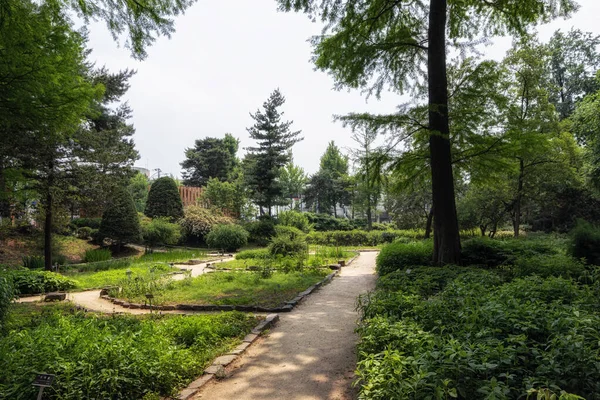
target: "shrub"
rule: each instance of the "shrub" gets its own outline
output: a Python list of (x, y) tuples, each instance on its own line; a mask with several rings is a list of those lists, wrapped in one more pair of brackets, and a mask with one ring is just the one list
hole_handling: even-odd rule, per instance
[(433, 247), (431, 241), (420, 241), (422, 242), (404, 243), (394, 243), (384, 246), (377, 257), (376, 264), (376, 269), (379, 275), (383, 276), (397, 270), (402, 270), (410, 267), (427, 265), (431, 264), (433, 256)]
[(487, 238), (474, 238), (463, 243), (462, 248), (462, 261), (467, 265), (477, 265), (492, 268), (506, 263), (509, 258), (509, 254), (505, 251), (505, 247), (501, 241)]
[(312, 227), (306, 214), (298, 211), (291, 210), (289, 211), (280, 212), (277, 217), (280, 225), (294, 227), (306, 233), (310, 232)]
[(194, 237), (202, 240), (216, 225), (233, 224), (233, 219), (224, 215), (220, 210), (214, 208), (209, 209), (198, 206), (190, 206), (185, 208), (184, 214), (184, 218), (179, 221), (184, 233), (189, 237)]
[(290, 235), (279, 235), (272, 238), (268, 248), (269, 250), (269, 254), (273, 256), (293, 257), (302, 255), (307, 253), (307, 242), (303, 238), (298, 236), (294, 237), (288, 236)]
[(2, 276), (0, 272), (0, 338), (4, 332), (4, 322), (8, 313), (9, 308), (14, 298), (15, 294), (14, 286), (12, 279), (7, 276)]
[(242, 227), (238, 225), (218, 225), (210, 231), (206, 238), (206, 241), (209, 246), (213, 248), (222, 249), (229, 252), (235, 251), (247, 244), (249, 235), (247, 231)]
[(183, 206), (176, 182), (171, 177), (162, 177), (153, 182), (149, 192), (144, 213), (147, 216), (151, 218), (163, 217), (168, 218), (172, 221), (176, 221), (184, 216)]
[(110, 260), (112, 257), (111, 251), (108, 249), (91, 249), (86, 251), (83, 258), (83, 262), (87, 263), (92, 262), (98, 262)]
[(20, 295), (28, 295), (58, 291), (62, 291), (74, 288), (76, 283), (72, 280), (54, 272), (44, 271), (34, 271), (22, 269), (23, 270), (11, 270), (3, 272), (0, 272), (0, 277), (5, 277), (12, 281), (15, 291)]
[(119, 244), (135, 242), (139, 241), (140, 237), (140, 224), (133, 200), (129, 192), (122, 188), (118, 188), (113, 195), (111, 200), (103, 214), (100, 229), (98, 234), (102, 239), (109, 238)]
[(309, 243), (313, 244), (329, 246), (375, 246), (386, 243), (391, 243), (399, 239), (413, 240), (423, 238), (423, 232), (414, 230), (397, 230), (375, 231), (352, 230), (350, 231), (339, 231), (317, 232), (312, 232), (307, 235), (307, 239)]
[(44, 258), (43, 256), (39, 256), (32, 255), (28, 256), (23, 256), (22, 259), (23, 265), (25, 268), (34, 270), (35, 269), (44, 269), (45, 265)]
[(80, 239), (86, 240), (90, 238), (92, 233), (94, 229), (90, 227), (85, 226), (77, 229), (76, 234), (76, 236)]
[(249, 241), (256, 244), (260, 246), (265, 246), (269, 244), (270, 239), (276, 235), (275, 228), (275, 221), (271, 217), (267, 216), (260, 216), (257, 221), (253, 221), (245, 224), (244, 227), (250, 234)]
[(522, 277), (532, 275), (537, 275), (542, 277), (546, 277), (555, 276), (553, 277), (577, 278), (581, 277), (585, 272), (585, 266), (579, 260), (564, 254), (539, 254), (535, 255), (517, 257), (514, 263), (514, 270), (515, 276)]
[(304, 213), (308, 219), (310, 223), (316, 231), (330, 231), (351, 230), (356, 228), (351, 221), (345, 218), (336, 218), (332, 216), (326, 214)]
[(585, 259), (589, 264), (600, 265), (600, 228), (596, 227), (589, 223), (579, 219), (576, 226), (571, 233), (571, 242), (569, 247), (569, 251), (572, 256), (581, 259)]
[(277, 225), (276, 227), (275, 225), (275, 230), (276, 236), (287, 236), (293, 239), (299, 238), (303, 240), (306, 240), (306, 235), (304, 232), (297, 228), (291, 226), (287, 226)]
[(94, 229), (99, 229), (101, 224), (101, 218), (76, 218), (71, 221), (71, 225), (72, 225), (76, 228), (88, 227)]
[(235, 258), (239, 260), (252, 259), (263, 259), (268, 257), (269, 255), (269, 250), (267, 249), (256, 249), (252, 250), (246, 250), (238, 252), (235, 256)]
[(168, 218), (155, 218), (147, 223), (142, 223), (142, 236), (144, 243), (151, 248), (160, 245), (173, 245), (179, 242), (181, 238), (181, 228), (178, 224), (169, 222)]

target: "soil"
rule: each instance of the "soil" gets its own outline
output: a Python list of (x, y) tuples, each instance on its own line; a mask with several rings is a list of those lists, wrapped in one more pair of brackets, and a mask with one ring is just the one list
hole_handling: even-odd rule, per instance
[(290, 313), (280, 315), (280, 321), (268, 334), (260, 339), (232, 364), (227, 369), (229, 376), (223, 380), (209, 382), (193, 399), (200, 400), (259, 400), (263, 399), (308, 400), (326, 399), (345, 400), (356, 399), (356, 392), (352, 385), (356, 363), (356, 345), (358, 338), (354, 331), (357, 321), (356, 300), (359, 295), (374, 288), (375, 278), (374, 269), (376, 253), (364, 253), (349, 266), (343, 268), (341, 274), (330, 283), (310, 296)]

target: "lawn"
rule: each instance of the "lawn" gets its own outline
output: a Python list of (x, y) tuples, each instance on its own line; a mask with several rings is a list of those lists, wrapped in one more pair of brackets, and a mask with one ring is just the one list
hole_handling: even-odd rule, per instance
[(166, 264), (154, 263), (140, 263), (121, 268), (95, 272), (71, 273), (63, 274), (76, 282), (76, 289), (83, 290), (118, 285), (128, 279), (127, 271), (131, 271), (131, 275), (132, 279), (136, 277), (148, 278), (161, 276), (171, 272), (182, 271), (178, 268), (172, 267)]
[(142, 303), (146, 300), (145, 293), (153, 293), (154, 301), (156, 305), (183, 304), (250, 305), (269, 307), (277, 307), (290, 300), (298, 294), (314, 284), (322, 280), (331, 270), (307, 270), (306, 271), (285, 273), (275, 272), (266, 277), (261, 271), (255, 272), (217, 272), (179, 281), (160, 282), (149, 280), (133, 280), (129, 283), (124, 284), (122, 292), (118, 296), (131, 302)]
[(13, 304), (8, 319), (8, 334), (0, 337), (0, 399), (28, 400), (36, 397), (37, 389), (30, 384), (40, 371), (57, 375), (54, 384), (44, 392), (44, 399), (78, 400), (83, 399), (112, 400), (157, 399), (161, 396), (171, 396), (198, 376), (214, 358), (234, 348), (257, 323), (257, 316), (235, 312), (207, 315), (185, 316), (103, 316), (79, 311), (69, 304), (52, 305), (44, 304)]

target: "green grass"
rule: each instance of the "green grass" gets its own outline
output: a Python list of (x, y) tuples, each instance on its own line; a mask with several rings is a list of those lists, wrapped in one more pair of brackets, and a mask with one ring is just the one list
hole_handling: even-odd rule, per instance
[[(221, 263), (214, 263), (215, 269), (220, 270), (232, 269), (233, 270), (245, 270), (251, 267), (256, 266), (263, 267), (268, 266), (271, 268), (284, 270), (295, 269), (287, 264), (292, 263), (293, 266), (294, 261), (288, 257), (286, 258), (243, 258)], [(304, 266), (312, 267), (316, 268), (329, 266), (327, 265), (338, 263), (339, 260), (345, 260), (347, 261), (356, 254), (352, 252), (344, 251), (343, 252), (329, 253), (311, 254), (303, 263)], [(338, 255), (343, 257), (333, 257), (333, 255)]]
[(214, 358), (233, 349), (257, 323), (256, 316), (236, 312), (189, 316), (104, 316), (77, 311), (71, 304), (13, 304), (8, 319), (8, 334), (0, 337), (0, 399), (25, 400), (36, 398), (37, 388), (31, 385), (36, 373), (43, 372), (57, 375), (51, 390), (45, 390), (44, 398), (71, 400), (79, 399), (116, 400), (126, 400), (172, 396), (198, 376)]
[[(195, 278), (188, 278), (182, 281), (172, 281), (153, 292), (155, 304), (207, 304), (230, 305), (252, 305), (268, 307), (276, 307), (291, 299), (312, 285), (320, 281), (331, 271), (321, 270), (308, 270), (303, 272), (284, 273), (276, 272), (267, 278), (263, 278), (260, 273), (254, 273), (238, 272), (205, 274)], [(146, 297), (133, 284), (131, 288), (124, 286), (121, 296), (133, 302), (143, 303)]]
[(168, 272), (179, 271), (179, 269), (165, 264), (158, 264), (148, 263), (144, 264), (136, 264), (128, 267), (97, 272), (71, 273), (63, 274), (76, 282), (76, 289), (83, 290), (118, 285), (123, 281), (127, 279), (127, 272), (129, 269), (132, 273), (132, 277), (139, 276), (146, 277), (163, 275)]
[(207, 259), (207, 251), (198, 249), (194, 249), (192, 250), (173, 250), (165, 252), (159, 252), (147, 253), (141, 256), (136, 262), (171, 262), (175, 263), (180, 262), (186, 262), (193, 259), (199, 259), (203, 260)]

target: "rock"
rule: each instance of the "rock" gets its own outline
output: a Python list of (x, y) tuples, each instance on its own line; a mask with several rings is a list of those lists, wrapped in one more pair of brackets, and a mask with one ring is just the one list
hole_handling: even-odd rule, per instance
[(45, 295), (44, 301), (46, 302), (51, 301), (62, 301), (66, 300), (66, 293), (57, 292), (53, 292)]
[(256, 334), (247, 334), (243, 340), (243, 342), (251, 343), (255, 341), (258, 337), (258, 335)]
[(342, 267), (338, 264), (331, 264), (327, 267), (333, 270), (338, 270)]
[(235, 360), (237, 356), (235, 355), (225, 355), (216, 358), (213, 363), (215, 365), (219, 365), (226, 366), (228, 365)]
[(185, 388), (187, 389), (183, 389), (179, 394), (177, 398), (180, 400), (191, 400), (193, 396), (197, 393), (198, 389), (196, 388)]
[(207, 374), (222, 375), (225, 373), (224, 368), (222, 365), (216, 365), (214, 364), (210, 366), (204, 371), (206, 375)]
[(208, 382), (214, 378), (214, 374), (205, 374), (191, 383), (192, 384), (188, 385), (188, 389), (197, 389), (201, 387)]
[(339, 260), (338, 263), (341, 267), (345, 267), (346, 265), (346, 261), (344, 260)]

